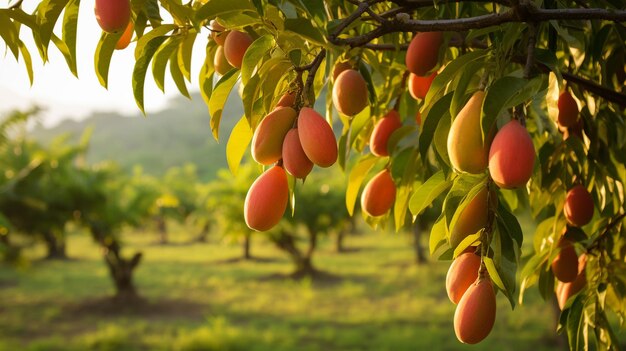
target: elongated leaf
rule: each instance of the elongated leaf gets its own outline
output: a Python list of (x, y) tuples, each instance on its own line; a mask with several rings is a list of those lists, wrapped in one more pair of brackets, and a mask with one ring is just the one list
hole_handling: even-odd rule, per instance
[(419, 137), (419, 148), (422, 158), (425, 158), (428, 150), (433, 140), (437, 127), (442, 116), (446, 115), (449, 109), (450, 103), (454, 93), (449, 93), (436, 102), (433, 107), (429, 110), (427, 115), (423, 117), (423, 126), (422, 131)]
[(39, 27), (39, 37), (44, 48), (47, 48), (52, 36), (52, 32), (60, 14), (68, 3), (69, 0), (43, 0), (39, 5), (37, 9), (36, 21)]
[(71, 56), (70, 50), (67, 46), (65, 42), (64, 42), (54, 34), (52, 36), (52, 41), (57, 48), (62, 54), (69, 68), (75, 76), (77, 76), (75, 59)]
[(247, 0), (210, 0), (198, 10), (196, 14), (196, 20), (201, 21), (209, 18), (213, 18), (218, 16), (222, 13), (234, 11), (241, 11), (250, 10), (255, 11), (255, 8), (251, 2)]
[(446, 243), (447, 231), (446, 222), (444, 217), (442, 214), (432, 227), (431, 232), (429, 239), (429, 249), (431, 256), (441, 247)]
[(289, 18), (285, 20), (285, 29), (294, 33), (295, 33), (302, 38), (315, 44), (321, 46), (325, 46), (325, 38), (322, 34), (320, 30), (313, 25), (310, 20), (303, 18)]
[(155, 82), (158, 88), (163, 92), (165, 88), (165, 70), (168, 62), (173, 53), (178, 46), (182, 38), (178, 36), (171, 37), (162, 45), (160, 47), (155, 54), (152, 63), (152, 71)]
[(366, 155), (359, 160), (352, 169), (349, 176), (346, 192), (346, 207), (351, 217), (353, 214), (356, 201), (358, 197), (359, 190), (363, 181), (371, 169), (372, 169), (379, 159), (372, 155)]
[(260, 62), (262, 57), (275, 45), (275, 41), (271, 35), (264, 35), (255, 40), (248, 48), (245, 53), (243, 58), (241, 72), (241, 77), (243, 85), (247, 84), (249, 79), (251, 78), (255, 68)]
[(205, 61), (201, 68), (199, 76), (199, 86), (201, 95), (207, 106), (208, 107), (213, 88), (213, 84), (214, 68), (213, 58), (215, 53), (215, 46), (208, 45), (206, 49)]
[(252, 138), (253, 134), (247, 119), (244, 115), (233, 128), (233, 129), (227, 143), (226, 150), (227, 163), (232, 174), (236, 176), (242, 159)]
[(409, 208), (413, 216), (417, 216), (425, 209), (432, 204), (432, 202), (444, 192), (452, 186), (453, 182), (452, 180), (447, 180), (443, 172), (439, 171), (432, 176), (413, 193), (409, 203)]
[(192, 55), (193, 45), (198, 34), (194, 32), (189, 32), (180, 45), (178, 52), (177, 62), (179, 63), (180, 71), (187, 81), (191, 82), (191, 69)]
[(147, 49), (146, 47), (150, 42), (156, 38), (160, 38), (166, 35), (170, 32), (177, 28), (177, 26), (173, 24), (166, 24), (156, 28), (140, 37), (137, 43), (135, 50), (135, 60), (139, 60), (144, 54)]
[(24, 61), (29, 78), (30, 84), (32, 87), (34, 76), (33, 72), (32, 59), (30, 53), (24, 43), (20, 40), (19, 42), (19, 46), (22, 57)]
[(160, 46), (167, 38), (165, 35), (161, 37), (155, 38), (146, 45), (142, 56), (136, 61), (133, 72), (132, 81), (133, 91), (136, 102), (141, 111), (145, 116), (144, 103), (144, 87), (147, 70), (152, 59), (155, 53)]
[(14, 24), (10, 19), (8, 15), (4, 11), (0, 13), (0, 35), (13, 54), (16, 60), (17, 60), (19, 56), (18, 33), (16, 28)]
[(77, 68), (76, 45), (77, 31), (78, 15), (80, 3), (80, 0), (70, 0), (65, 8), (62, 29), (62, 40), (67, 46), (70, 57), (72, 58), (70, 67), (70, 71), (78, 78)]
[(100, 83), (104, 88), (108, 88), (108, 75), (110, 63), (117, 42), (123, 33), (109, 34), (103, 31), (100, 40), (96, 48), (94, 62), (96, 74)]
[(171, 76), (174, 81), (176, 86), (181, 94), (186, 97), (190, 99), (191, 98), (189, 94), (188, 90), (186, 86), (184, 75), (180, 67), (184, 65), (179, 61), (180, 55), (177, 55), (176, 52), (171, 55), (169, 64), (170, 72)]
[(506, 289), (502, 280), (497, 270), (493, 260), (489, 257), (484, 257), (484, 262), (489, 274), (489, 278), (493, 281), (495, 285), (503, 291)]
[(236, 82), (238, 77), (238, 70), (233, 69), (220, 78), (212, 92), (209, 102), (209, 110), (211, 117), (210, 123), (212, 132), (215, 139), (219, 141), (219, 127), (224, 106), (232, 89)]

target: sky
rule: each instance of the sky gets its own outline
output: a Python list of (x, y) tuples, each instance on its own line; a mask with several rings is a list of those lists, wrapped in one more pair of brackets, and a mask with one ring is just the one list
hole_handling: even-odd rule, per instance
[[(20, 37), (26, 44), (33, 58), (34, 81), (31, 87), (25, 66), (21, 59), (18, 63), (0, 38), (0, 114), (15, 109), (25, 109), (35, 104), (45, 108), (40, 120), (44, 125), (51, 126), (66, 118), (79, 119), (85, 118), (95, 111), (117, 112), (127, 115), (138, 116), (140, 112), (133, 97), (131, 80), (134, 61), (134, 42), (127, 49), (115, 52), (111, 62), (109, 74), (109, 90), (103, 88), (99, 83), (94, 70), (93, 59), (95, 51), (101, 32), (94, 15), (94, 0), (82, 1), (79, 14), (77, 39), (78, 73), (79, 79), (72, 75), (62, 55), (51, 42), (50, 47), (49, 62), (44, 65), (33, 42), (30, 30), (26, 26), (21, 30)], [(145, 92), (145, 105), (147, 114), (163, 109), (170, 98), (180, 95), (170, 77), (165, 84), (165, 94), (158, 89), (149, 70), (146, 77)], [(189, 91), (198, 91), (197, 76), (204, 59), (204, 49), (207, 39), (200, 35), (196, 40), (192, 62), (192, 84), (188, 85)], [(36, 2), (25, 1), (23, 9), (30, 13)], [(62, 19), (62, 14), (54, 31), (60, 38), (61, 34), (60, 26)]]

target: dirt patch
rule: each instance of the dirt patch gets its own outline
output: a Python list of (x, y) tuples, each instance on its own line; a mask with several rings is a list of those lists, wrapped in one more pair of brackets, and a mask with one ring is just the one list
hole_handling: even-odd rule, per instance
[(209, 306), (195, 302), (186, 300), (170, 300), (166, 299), (158, 300), (149, 300), (144, 298), (122, 301), (111, 297), (88, 299), (74, 303), (69, 303), (64, 306), (60, 319), (75, 319), (83, 317), (113, 318), (125, 316), (165, 319), (195, 319), (202, 320), (208, 309)]

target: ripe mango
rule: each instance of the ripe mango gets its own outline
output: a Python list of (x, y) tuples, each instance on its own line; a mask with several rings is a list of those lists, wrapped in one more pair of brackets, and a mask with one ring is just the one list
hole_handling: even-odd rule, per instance
[(488, 193), (491, 193), (491, 203), (495, 205), (497, 202), (497, 196), (494, 190), (489, 192), (487, 187), (483, 187), (461, 212), (455, 225), (450, 229), (450, 244), (453, 249), (460, 244), (468, 235), (475, 234), (487, 225), (488, 217)]
[(220, 24), (215, 20), (211, 20), (209, 23), (209, 27), (211, 31), (211, 38), (215, 41), (217, 45), (222, 46), (223, 46), (226, 38), (229, 32)]
[(95, 0), (95, 6), (94, 10), (97, 22), (104, 32), (115, 33), (125, 30), (130, 22), (131, 14), (130, 0)]
[(455, 333), (459, 341), (468, 344), (475, 344), (481, 341), (487, 337), (492, 329), (495, 322), (496, 312), (496, 299), (491, 280), (488, 277), (477, 281), (469, 287), (459, 302), (456, 309), (454, 319), (454, 327)]
[(579, 111), (578, 106), (576, 100), (572, 96), (569, 91), (566, 90), (559, 96), (557, 104), (558, 108), (558, 123), (562, 126), (567, 127), (571, 127), (575, 126), (578, 120), (579, 115)]
[(216, 71), (221, 75), (223, 75), (230, 71), (233, 68), (226, 59), (224, 55), (223, 47), (222, 46), (218, 46), (214, 59), (214, 66)]
[(362, 192), (361, 201), (362, 210), (369, 215), (373, 217), (384, 215), (394, 204), (396, 192), (396, 187), (389, 170), (385, 169), (380, 172), (369, 181)]
[(283, 165), (289, 174), (293, 175), (294, 177), (303, 179), (310, 173), (313, 167), (313, 162), (308, 159), (302, 147), (299, 136), (298, 129), (294, 128), (289, 131), (285, 136), (282, 148)]
[(409, 77), (409, 91), (412, 97), (417, 100), (424, 99), (428, 92), (433, 81), (437, 75), (437, 72), (433, 72), (431, 75), (423, 77), (411, 73)]
[(436, 66), (438, 62), (439, 50), (443, 41), (443, 32), (424, 32), (416, 34), (410, 43), (406, 53), (405, 62), (407, 67), (410, 72), (419, 76), (424, 76)]
[(368, 104), (368, 94), (367, 85), (364, 79), (358, 71), (351, 69), (346, 69), (337, 78), (333, 86), (333, 92), (332, 96), (334, 105), (339, 112), (347, 116), (354, 116), (363, 110)]
[(502, 127), (496, 135), (492, 143), (489, 153), (489, 170), (492, 178), (499, 187), (509, 189), (520, 187), (525, 185), (531, 177), (535, 160), (535, 150), (530, 136), (526, 129), (516, 120), (512, 120)]
[(370, 139), (370, 149), (373, 154), (380, 157), (389, 155), (388, 146), (389, 139), (392, 133), (402, 126), (399, 113), (394, 109), (392, 109), (380, 120), (376, 124), (372, 132)]
[(224, 54), (229, 63), (234, 67), (241, 68), (244, 55), (246, 51), (253, 41), (252, 37), (246, 33), (237, 31), (231, 31), (226, 37), (223, 47), (224, 47)]
[(594, 203), (591, 195), (583, 185), (576, 185), (567, 192), (564, 208), (564, 213), (567, 220), (571, 225), (581, 227), (589, 223), (593, 217), (594, 213)]
[(293, 107), (295, 103), (296, 96), (296, 92), (292, 92), (288, 92), (283, 95), (276, 104), (275, 108), (280, 107)]
[(569, 298), (575, 295), (581, 291), (585, 287), (587, 283), (585, 270), (586, 266), (586, 255), (582, 254), (578, 260), (578, 273), (576, 279), (572, 282), (565, 283), (561, 282), (558, 282), (556, 291), (557, 299), (560, 309), (563, 310)]
[(576, 279), (578, 272), (578, 257), (574, 247), (570, 241), (562, 237), (558, 243), (559, 253), (553, 260), (551, 264), (552, 271), (557, 279), (562, 282), (571, 282)]
[(468, 252), (460, 255), (453, 261), (448, 271), (446, 278), (446, 290), (449, 298), (455, 305), (459, 302), (466, 291), (478, 278), (478, 274), (481, 264), (481, 257), (472, 252)]
[(289, 192), (287, 176), (284, 169), (279, 166), (274, 166), (258, 177), (251, 186), (246, 196), (244, 207), (244, 215), (247, 226), (251, 229), (258, 231), (267, 231), (276, 225), (283, 216), (287, 206), (289, 196)]
[(337, 143), (331, 127), (323, 117), (313, 109), (308, 107), (303, 107), (300, 112), (298, 119), (298, 133), (302, 147), (307, 157), (315, 164), (321, 167), (329, 167), (336, 162), (338, 155)]
[(481, 111), (485, 95), (484, 91), (477, 91), (472, 96), (456, 117), (453, 122), (450, 129), (447, 142), (447, 148), (450, 160), (453, 168), (460, 172), (473, 173), (480, 173), (487, 169), (489, 148), (487, 144), (482, 142), (482, 134), (480, 120)]
[(277, 161), (281, 158), (283, 141), (287, 132), (293, 127), (296, 117), (296, 111), (290, 107), (280, 107), (268, 114), (259, 124), (254, 133), (251, 145), (251, 153), (255, 161), (264, 165), (269, 165)]
[(122, 50), (126, 48), (130, 43), (132, 39), (133, 31), (134, 27), (132, 21), (129, 21), (128, 25), (116, 44), (115, 49), (118, 50)]

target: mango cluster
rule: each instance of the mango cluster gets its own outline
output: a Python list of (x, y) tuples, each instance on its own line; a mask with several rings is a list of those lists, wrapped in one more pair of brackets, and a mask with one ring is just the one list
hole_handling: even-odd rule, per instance
[(252, 44), (253, 39), (249, 34), (235, 30), (228, 30), (224, 27), (216, 20), (211, 20), (209, 23), (209, 27), (211, 31), (211, 38), (218, 46), (214, 58), (214, 65), (215, 69), (220, 75), (224, 75), (229, 71), (234, 68), (240, 69), (242, 65), (244, 55), (248, 48)]
[(276, 105), (275, 109), (262, 119), (254, 132), (251, 145), (251, 153), (254, 160), (262, 165), (273, 166), (256, 179), (250, 188), (245, 199), (244, 213), (245, 221), (249, 228), (258, 231), (266, 231), (271, 229), (282, 219), (289, 200), (289, 189), (287, 173), (296, 178), (304, 179), (311, 171), (314, 164), (323, 167), (329, 167), (336, 162), (338, 155), (337, 145), (331, 126), (320, 114), (310, 107), (303, 107), (298, 113), (294, 108), (296, 96), (294, 92), (284, 94)]

